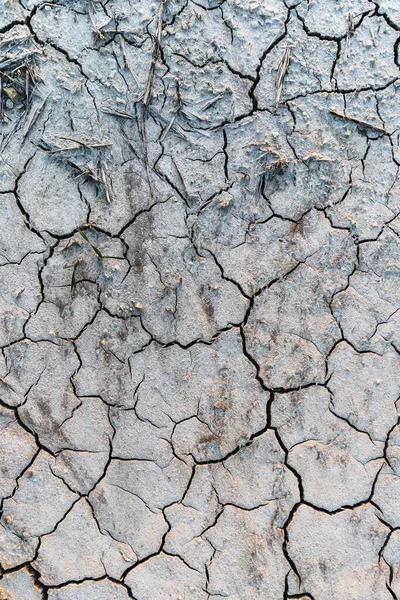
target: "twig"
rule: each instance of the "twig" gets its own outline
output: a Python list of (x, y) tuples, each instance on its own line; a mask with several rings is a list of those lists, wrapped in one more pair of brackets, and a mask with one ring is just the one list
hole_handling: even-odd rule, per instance
[(173, 124), (177, 116), (177, 113), (175, 112), (172, 117), (167, 126), (163, 132), (160, 138), (160, 143), (162, 143), (167, 135)]
[(30, 98), (29, 93), (29, 79), (30, 75), (28, 70), (26, 67), (25, 76), (25, 88), (26, 104), (26, 108), (27, 112), (29, 108), (29, 102)]
[(133, 119), (133, 116), (119, 111), (115, 111), (108, 109), (104, 108), (100, 108), (100, 111), (106, 114), (107, 114), (125, 119)]
[(33, 63), (29, 62), (26, 63), (26, 68), (29, 73), (31, 80), (32, 81), (34, 85), (40, 80), (41, 82), (41, 79), (37, 72)]
[[(98, 148), (111, 147), (113, 143), (107, 142), (84, 142), (73, 138), (61, 136), (57, 136), (61, 139), (71, 141), (77, 144), (78, 146), (79, 147), (88, 149), (93, 148)], [(69, 147), (71, 148), (66, 148), (69, 149), (74, 149), (74, 147)]]
[(203, 112), (207, 110), (217, 102), (223, 98), (224, 96), (221, 94), (206, 102), (206, 103), (201, 109), (200, 107), (200, 112)]
[(111, 203), (112, 199), (110, 182), (107, 168), (101, 157), (99, 157), (98, 162), (98, 168), (100, 175), (100, 179), (103, 184), (107, 203)]
[(283, 89), (283, 85), (285, 76), (290, 62), (290, 48), (289, 46), (285, 48), (277, 66), (278, 71), (275, 88), (276, 88), (275, 101), (275, 110), (276, 110), (280, 102)]
[(178, 179), (182, 187), (183, 193), (181, 190), (181, 194), (187, 204), (189, 204), (190, 198), (190, 196), (187, 190), (184, 180), (177, 164), (172, 155), (171, 157), (172, 162), (174, 165), (175, 169), (178, 176)]
[(26, 119), (25, 124), (23, 130), (23, 138), (25, 138), (28, 134), (38, 119), (44, 108), (47, 102), (48, 96), (42, 102), (32, 105), (32, 106), (28, 114), (26, 111)]
[(353, 117), (332, 109), (333, 110), (329, 110), (330, 113), (338, 117), (348, 120), (364, 127), (367, 127), (375, 130), (381, 133), (387, 133), (387, 131), (383, 128), (379, 126), (362, 120), (356, 117)]
[(75, 151), (81, 149), (81, 148), (82, 147), (78, 146), (60, 147), (52, 143), (52, 147), (47, 148), (43, 148), (44, 150), (50, 154), (63, 153), (61, 152)]

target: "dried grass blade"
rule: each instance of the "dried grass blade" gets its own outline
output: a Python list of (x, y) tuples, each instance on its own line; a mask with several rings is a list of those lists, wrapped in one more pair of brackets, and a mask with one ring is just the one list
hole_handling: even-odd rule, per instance
[(278, 70), (275, 88), (276, 88), (275, 101), (275, 110), (276, 110), (281, 100), (282, 93), (284, 80), (287, 72), (290, 61), (290, 47), (286, 47), (279, 61), (278, 66)]
[(29, 113), (26, 113), (26, 120), (24, 125), (23, 134), (24, 139), (28, 134), (34, 125), (37, 121), (43, 110), (47, 102), (48, 96), (42, 101), (32, 105)]

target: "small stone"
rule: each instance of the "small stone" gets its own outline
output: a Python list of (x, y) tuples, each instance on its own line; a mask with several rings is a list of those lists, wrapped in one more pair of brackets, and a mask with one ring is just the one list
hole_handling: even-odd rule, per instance
[(11, 101), (11, 102), (16, 103), (18, 100), (18, 94), (16, 90), (12, 87), (5, 87), (4, 86), (3, 91), (6, 95)]

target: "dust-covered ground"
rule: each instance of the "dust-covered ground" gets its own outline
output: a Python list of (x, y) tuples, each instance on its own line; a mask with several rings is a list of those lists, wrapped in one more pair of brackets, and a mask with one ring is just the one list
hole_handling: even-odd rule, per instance
[(2, 499), (0, 529), (1, 600), (389, 600), (400, 598), (400, 236), (399, 134), (400, 1), (396, 0), (53, 0), (0, 0), (0, 298), (0, 493)]

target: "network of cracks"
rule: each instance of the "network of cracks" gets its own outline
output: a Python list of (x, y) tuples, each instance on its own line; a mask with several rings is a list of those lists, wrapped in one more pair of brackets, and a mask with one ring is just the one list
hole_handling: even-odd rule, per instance
[(9, 600), (256, 600), (387, 600), (400, 598), (400, 306), (399, 68), (400, 12), (395, 1), (273, 0), (4, 0), (0, 6), (0, 348), (0, 567), (0, 597)]

